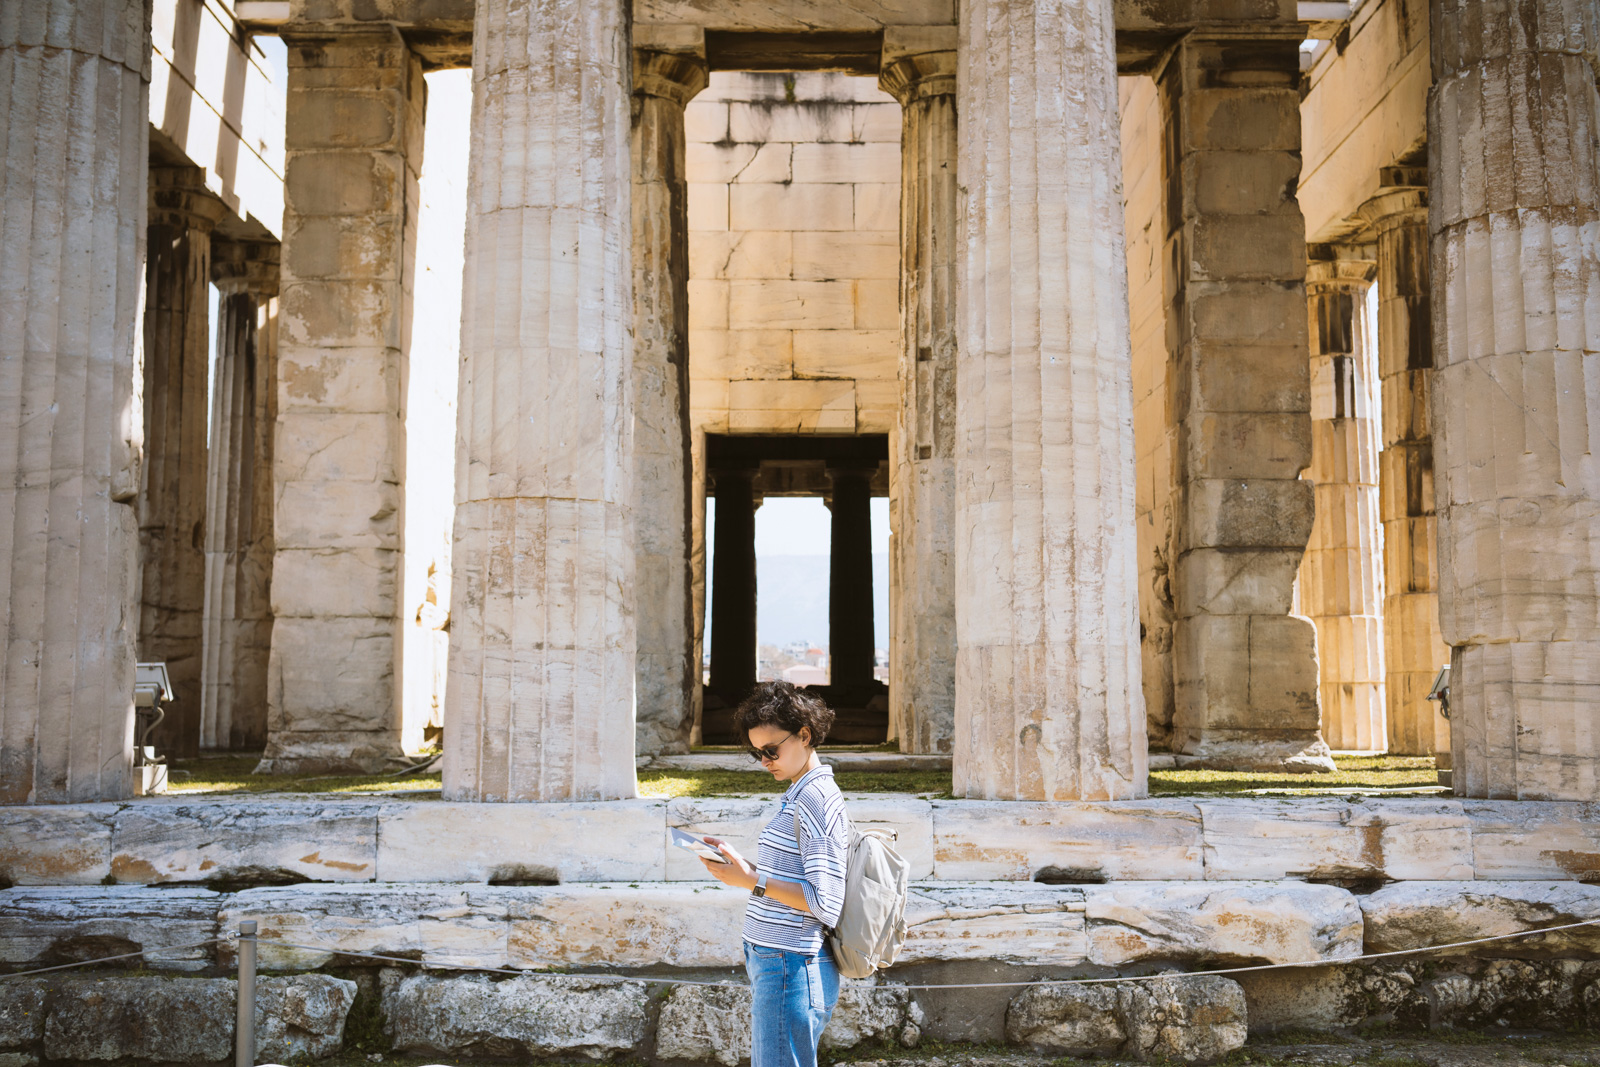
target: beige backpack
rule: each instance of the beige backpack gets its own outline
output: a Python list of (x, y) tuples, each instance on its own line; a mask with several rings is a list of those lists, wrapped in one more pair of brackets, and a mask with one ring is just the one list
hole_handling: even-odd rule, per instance
[[(826, 930), (826, 940), (842, 977), (856, 979), (868, 977), (893, 963), (903, 945), (906, 932), (904, 916), (908, 893), (908, 864), (891, 845), (898, 838), (895, 830), (857, 830), (852, 822), (849, 830), (843, 905), (837, 926)], [(807, 834), (797, 810), (795, 814), (796, 841), (803, 847)]]

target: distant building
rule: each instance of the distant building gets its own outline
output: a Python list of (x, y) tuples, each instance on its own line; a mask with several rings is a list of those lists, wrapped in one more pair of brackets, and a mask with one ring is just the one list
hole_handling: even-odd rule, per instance
[(783, 680), (797, 686), (818, 685), (825, 685), (829, 683), (829, 673), (825, 668), (806, 664), (799, 664), (786, 668), (782, 673)]

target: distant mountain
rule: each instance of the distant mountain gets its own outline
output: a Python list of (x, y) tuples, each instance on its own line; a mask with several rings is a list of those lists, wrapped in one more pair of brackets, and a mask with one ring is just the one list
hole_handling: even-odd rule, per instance
[[(757, 557), (758, 643), (781, 645), (804, 641), (817, 645), (828, 640), (829, 560), (828, 555), (784, 555)], [(888, 648), (888, 558), (885, 552), (873, 556), (874, 582), (874, 615), (876, 647)], [(709, 644), (710, 618), (707, 622), (707, 648)], [(708, 579), (707, 604), (711, 602)]]

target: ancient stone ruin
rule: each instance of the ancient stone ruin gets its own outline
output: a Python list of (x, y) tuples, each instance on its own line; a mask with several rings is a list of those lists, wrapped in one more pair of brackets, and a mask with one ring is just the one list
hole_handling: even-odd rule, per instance
[[(734, 895), (665, 845), (668, 826), (751, 838), (769, 806), (756, 797), (638, 799), (637, 768), (732, 740), (730, 710), (755, 682), (756, 511), (768, 497), (823, 497), (831, 508), (829, 696), (844, 740), (885, 745), (952, 774), (950, 795), (853, 798), (857, 821), (896, 829), (915, 869), (907, 955), (878, 981), (850, 987), (826, 1042), (1004, 1041), (1046, 1052), (1214, 1060), (1254, 1033), (1302, 1027), (1592, 1024), (1600, 1001), (1600, 928), (1588, 926), (1416, 957), (1337, 961), (1600, 919), (1600, 478), (1588, 433), (1600, 423), (1600, 108), (1600, 4), (1573, 0), (34, 0), (0, 5), (0, 620), (0, 1060), (217, 1061), (230, 1057), (238, 923), (260, 924), (259, 1054), (269, 1060), (390, 1049), (430, 1056), (570, 1055), (736, 1065), (747, 1057)], [(145, 745), (173, 759), (249, 752), (264, 777), (384, 773), (442, 745), (442, 799), (146, 796)], [(1415, 795), (1149, 796), (1150, 767), (1321, 775), (1337, 750), (1433, 757), (1449, 788)], [(889, 500), (888, 682), (875, 676), (871, 501)], [(465, 186), (426, 193), (425, 142), (460, 125)], [(135, 663), (164, 662), (173, 693), (153, 731), (135, 710)], [(127, 952), (167, 979), (106, 968), (48, 980), (5, 973)], [(429, 78), (470, 68), (470, 119), (440, 117)], [(929, 985), (1086, 977), (1138, 983), (939, 991)], [(1143, 982), (1154, 973), (1311, 962), (1317, 967)], [(464, 208), (464, 231), (431, 231), (446, 200)]]

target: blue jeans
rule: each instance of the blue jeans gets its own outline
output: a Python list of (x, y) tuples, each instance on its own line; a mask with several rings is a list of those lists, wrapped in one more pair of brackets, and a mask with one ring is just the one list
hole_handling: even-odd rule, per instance
[(840, 979), (837, 968), (826, 945), (814, 956), (744, 943), (745, 961), (752, 988), (752, 1034), (751, 1067), (816, 1067), (818, 1042), (838, 999)]

